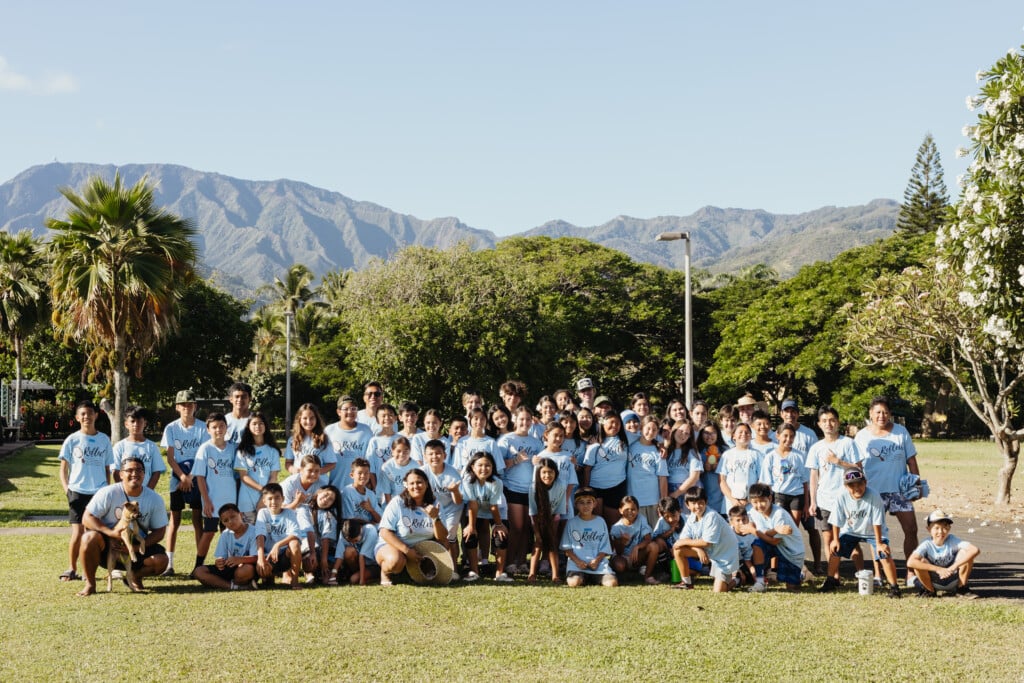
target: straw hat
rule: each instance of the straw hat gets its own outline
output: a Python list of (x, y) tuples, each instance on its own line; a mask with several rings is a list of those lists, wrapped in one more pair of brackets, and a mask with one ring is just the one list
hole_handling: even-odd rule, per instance
[(454, 570), (454, 565), (450, 553), (443, 545), (433, 540), (425, 540), (415, 545), (414, 549), (423, 557), (419, 563), (407, 563), (406, 568), (411, 579), (417, 584), (446, 585), (451, 581)]

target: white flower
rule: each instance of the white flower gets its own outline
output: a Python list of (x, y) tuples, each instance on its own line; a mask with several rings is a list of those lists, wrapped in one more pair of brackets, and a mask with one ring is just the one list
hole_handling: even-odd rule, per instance
[(960, 158), (968, 157), (969, 151), (966, 147), (961, 146), (956, 149), (956, 157)]
[(976, 109), (979, 105), (978, 100), (973, 96), (968, 96), (966, 99), (966, 105), (968, 110), (972, 111)]
[(976, 72), (976, 82), (981, 82), (985, 77), (985, 72), (981, 70), (980, 70)]
[(974, 130), (974, 126), (969, 125), (965, 125), (962, 129), (961, 133), (965, 137), (971, 137)]

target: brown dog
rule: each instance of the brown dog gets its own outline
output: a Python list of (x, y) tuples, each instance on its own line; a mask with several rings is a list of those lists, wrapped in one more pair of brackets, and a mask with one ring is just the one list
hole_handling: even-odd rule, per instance
[(126, 568), (126, 573), (129, 587), (134, 593), (140, 590), (134, 575), (133, 563), (137, 561), (142, 555), (145, 545), (140, 532), (139, 522), (140, 512), (139, 503), (134, 501), (126, 501), (122, 509), (122, 516), (114, 528), (127, 551), (123, 552), (116, 550), (113, 544), (108, 541), (107, 574), (107, 591), (111, 593), (113, 585), (112, 573), (119, 559)]

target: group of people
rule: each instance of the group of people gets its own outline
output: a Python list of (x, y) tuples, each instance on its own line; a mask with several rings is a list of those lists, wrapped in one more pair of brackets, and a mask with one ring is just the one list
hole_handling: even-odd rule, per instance
[[(924, 493), (912, 438), (893, 419), (887, 398), (872, 401), (868, 425), (852, 439), (841, 434), (838, 411), (825, 406), (816, 413), (821, 437), (802, 423), (796, 401), (783, 401), (778, 427), (750, 394), (712, 413), (704, 401), (671, 400), (659, 418), (645, 393), (633, 393), (625, 407), (598, 393), (590, 378), (581, 378), (574, 393), (564, 388), (527, 407), (525, 386), (514, 380), (500, 385), (498, 402), (486, 408), (482, 392), (470, 389), (462, 394), (463, 414), (448, 418), (410, 402), (386, 404), (379, 382), (365, 384), (362, 409), (354, 396), (342, 396), (337, 403), (338, 421), (328, 424), (315, 404), (300, 405), (284, 447), (276, 443), (266, 415), (250, 409), (251, 387), (239, 381), (228, 390), (232, 410), (197, 420), (195, 395), (184, 389), (174, 397), (179, 418), (166, 426), (159, 446), (146, 438), (147, 410), (131, 407), (125, 418), (126, 437), (115, 445), (95, 428), (97, 408), (88, 400), (75, 407), (80, 430), (67, 438), (60, 452), (61, 482), (67, 494), (72, 531), (63, 581), (85, 578), (81, 596), (96, 592), (96, 568), (117, 561), (123, 548), (119, 524), (124, 503), (138, 501), (145, 546), (123, 580), (138, 591), (145, 576), (174, 575), (176, 541), (185, 507), (191, 508), (197, 553), (191, 576), (209, 587), (248, 590), (280, 580), (295, 589), (312, 583), (386, 586), (424, 560), (422, 541), (436, 541), (450, 557), (453, 580), (511, 582), (520, 574), (532, 583), (543, 578), (575, 587), (590, 583), (613, 586), (632, 572), (638, 581), (692, 589), (694, 576), (710, 576), (714, 592), (744, 587), (760, 593), (775, 581), (791, 591), (822, 573), (821, 592), (839, 587), (841, 557), (862, 568), (864, 543), (891, 598), (902, 595), (886, 527), (886, 514), (894, 515), (903, 528), (908, 587), (929, 598), (941, 590), (973, 598), (969, 580), (979, 549), (951, 534), (952, 518), (938, 510), (928, 517), (929, 539), (919, 544), (913, 501)], [(170, 470), (170, 510), (155, 489), (162, 474)]]

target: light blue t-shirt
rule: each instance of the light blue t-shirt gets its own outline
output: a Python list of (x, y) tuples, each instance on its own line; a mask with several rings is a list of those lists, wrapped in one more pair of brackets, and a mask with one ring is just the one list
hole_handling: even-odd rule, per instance
[(364, 558), (367, 565), (377, 566), (375, 552), (378, 546), (379, 538), (377, 527), (371, 524), (367, 524), (362, 527), (361, 533), (357, 543), (355, 544), (344, 541), (345, 547), (355, 547), (360, 555)]
[(249, 524), (241, 536), (237, 536), (226, 528), (220, 535), (214, 554), (214, 558), (244, 557), (255, 556), (257, 552), (256, 541), (257, 534), (255, 525)]
[(804, 491), (804, 486), (807, 482), (807, 477), (804, 454), (792, 449), (784, 458), (777, 448), (771, 450), (764, 458), (761, 468), (760, 482), (770, 485), (773, 492), (793, 496), (803, 495)]
[(383, 462), (378, 479), (376, 492), (380, 500), (384, 502), (386, 495), (393, 497), (400, 495), (404, 490), (404, 477), (411, 470), (421, 468), (420, 464), (410, 458), (404, 465), (398, 464), (396, 460), (393, 458)]
[(227, 425), (227, 430), (225, 436), (227, 442), (236, 444), (240, 442), (242, 434), (248, 424), (250, 416), (236, 418), (231, 411), (225, 414), (225, 418)]
[(392, 446), (394, 441), (402, 435), (397, 433), (389, 435), (376, 434), (368, 441), (364, 457), (371, 462), (371, 464), (375, 463), (378, 471), (382, 469), (384, 464), (390, 460), (392, 456)]
[[(395, 497), (388, 504), (384, 511), (379, 526), (379, 530), (389, 530), (396, 534), (403, 542), (410, 546), (414, 546), (421, 541), (434, 539), (434, 523), (423, 507), (407, 508), (400, 497)], [(386, 543), (382, 536), (378, 541), (374, 552), (375, 556)]]
[(737, 540), (739, 556), (741, 561), (751, 561), (753, 556), (753, 544), (756, 539), (755, 534), (740, 534), (733, 530)]
[(763, 515), (751, 507), (748, 511), (748, 516), (760, 532), (768, 532), (781, 525), (789, 525), (792, 529), (792, 533), (785, 535), (778, 534), (774, 537), (781, 541), (775, 546), (781, 556), (789, 562), (799, 567), (803, 566), (805, 555), (805, 549), (800, 528), (795, 522), (789, 512), (777, 504), (773, 504), (769, 516)]
[[(426, 443), (433, 440), (424, 430), (416, 434), (410, 441), (412, 459), (422, 464), (425, 464), (424, 457), (424, 451)], [(450, 438), (447, 436), (441, 436), (436, 439), (441, 441), (444, 445), (447, 460), (447, 456), (450, 452)]]
[(160, 451), (156, 443), (148, 439), (138, 442), (124, 438), (112, 447), (114, 461), (110, 468), (112, 472), (120, 471), (123, 460), (130, 457), (138, 458), (143, 462), (145, 470), (144, 475), (144, 483), (148, 484), (153, 472), (165, 472), (167, 468)]
[(701, 453), (701, 469), (700, 484), (705, 491), (707, 498), (707, 508), (714, 511), (722, 511), (727, 506), (726, 499), (721, 489), (721, 484), (717, 468), (717, 464), (709, 471), (704, 471), (704, 466), (708, 458), (708, 451), (706, 447)]
[(586, 562), (594, 559), (603, 553), (604, 557), (595, 569), (580, 567), (570, 559), (567, 565), (567, 572), (578, 572), (603, 575), (614, 574), (609, 562), (612, 551), (607, 524), (601, 516), (595, 516), (588, 520), (584, 520), (578, 516), (568, 521), (562, 535), (560, 546), (561, 550), (566, 551), (570, 550), (580, 559)]
[(503, 449), (499, 448), (497, 441), (489, 436), (479, 437), (465, 436), (456, 444), (450, 456), (448, 463), (461, 474), (466, 474), (466, 467), (473, 454), (479, 451), (490, 453), (495, 461), (495, 476), (501, 478), (505, 469)]
[[(560, 477), (555, 479), (550, 488), (546, 493), (551, 507), (552, 516), (560, 515), (562, 510), (566, 507), (566, 496), (567, 490), (565, 482)], [(530, 490), (528, 494), (528, 514), (533, 516), (538, 514), (537, 499), (538, 492), (535, 485), (531, 484)]]
[(794, 437), (794, 440), (791, 448), (805, 454), (808, 453), (811, 446), (818, 441), (818, 437), (813, 430), (802, 424), (797, 427)]
[(840, 460), (848, 463), (855, 464), (862, 461), (864, 456), (856, 446), (853, 440), (845, 436), (840, 436), (836, 441), (830, 442), (823, 439), (812, 446), (805, 463), (807, 470), (818, 470), (818, 485), (815, 494), (815, 503), (817, 507), (831, 512), (835, 506), (837, 497), (842, 491), (844, 487), (844, 475), (847, 470), (840, 466), (831, 464), (828, 460), (828, 454), (830, 450)]
[(930, 564), (948, 569), (955, 562), (957, 554), (962, 550), (967, 548), (970, 544), (962, 540), (955, 535), (949, 533), (944, 544), (938, 547), (930, 537), (926, 539), (911, 553), (917, 555)]
[(880, 493), (899, 492), (899, 480), (908, 470), (907, 462), (917, 454), (916, 449), (906, 428), (899, 424), (893, 424), (890, 434), (883, 436), (873, 436), (869, 428), (861, 429), (853, 440), (864, 455), (864, 472), (870, 487)]
[[(664, 517), (659, 517), (652, 531), (652, 538), (662, 538), (670, 549), (680, 537), (685, 521), (682, 517), (679, 526), (675, 528), (671, 527)], [(642, 518), (638, 516), (638, 520)]]
[(370, 522), (374, 521), (373, 517), (370, 512), (365, 509), (361, 506), (363, 502), (369, 502), (379, 516), (383, 510), (375, 492), (367, 487), (362, 494), (357, 490), (354, 485), (349, 484), (342, 491), (342, 514), (344, 519), (360, 519)]
[[(173, 457), (179, 464), (183, 462), (193, 463), (197, 452), (200, 445), (210, 439), (209, 434), (204, 423), (195, 421), (191, 427), (185, 427), (180, 418), (166, 425), (160, 444), (161, 447), (167, 449), (173, 448)], [(174, 474), (172, 469), (172, 473), (169, 490), (172, 493), (177, 491), (180, 481)]]
[[(673, 492), (690, 477), (693, 472), (703, 473), (703, 466), (700, 457), (694, 449), (685, 450), (677, 448), (672, 451), (666, 461), (668, 472), (669, 493)], [(696, 485), (700, 485), (699, 475)]]
[(588, 448), (584, 457), (583, 465), (591, 467), (589, 485), (594, 488), (603, 489), (613, 488), (626, 480), (628, 461), (628, 446), (623, 444), (617, 436), (605, 438), (601, 444), (594, 444)]
[[(757, 483), (760, 477), (760, 468), (761, 456), (759, 452), (751, 448), (745, 449), (733, 448), (726, 451), (720, 458), (716, 473), (725, 477), (725, 482), (732, 493), (732, 497), (738, 499), (747, 499), (750, 485)], [(724, 496), (722, 513), (727, 513), (728, 500)]]
[[(319, 460), (322, 467), (338, 463), (338, 457), (330, 441), (325, 435), (325, 440), (322, 446), (317, 448), (312, 437), (306, 436), (302, 440), (299, 450), (296, 452), (294, 448), (294, 439), (290, 437), (287, 443), (284, 456), (286, 465), (290, 462), (299, 463), (305, 455), (315, 455)], [(331, 477), (331, 471), (320, 474), (320, 485), (325, 486), (329, 484)]]
[(156, 530), (166, 527), (169, 522), (163, 497), (147, 487), (143, 487), (142, 493), (138, 496), (128, 496), (122, 483), (116, 483), (102, 488), (95, 494), (85, 509), (108, 527), (113, 528), (121, 518), (123, 505), (129, 500), (138, 502), (140, 509), (139, 525), (143, 537)]
[(213, 507), (211, 517), (216, 518), (220, 507), (227, 503), (237, 503), (237, 488), (234, 469), (236, 450), (236, 444), (227, 441), (223, 449), (217, 448), (212, 441), (207, 441), (201, 445), (198, 450), (193, 471), (193, 475), (205, 477), (208, 497)]
[(491, 509), (492, 506), (499, 506), (499, 513), (501, 512), (500, 507), (504, 500), (502, 482), (496, 478), (492, 481), (481, 482), (474, 477), (463, 476), (462, 485), (462, 495), (467, 506), (472, 500), (479, 504), (477, 518), (482, 519), (493, 520)]
[(454, 497), (450, 487), (457, 485), (461, 491), (461, 475), (451, 466), (446, 464), (441, 473), (434, 473), (429, 466), (424, 466), (423, 470), (426, 474), (430, 483), (436, 502), (439, 507), (442, 520), (447, 528), (452, 528), (453, 524), (457, 522), (461, 515), (464, 505), (454, 503)]
[[(326, 427), (325, 432), (337, 456), (337, 464), (334, 470), (328, 473), (329, 483), (342, 491), (347, 485), (352, 484), (351, 473), (351, 466), (355, 459), (365, 457), (367, 446), (373, 434), (370, 428), (366, 425), (358, 423), (353, 429), (343, 429), (339, 421)], [(370, 461), (371, 472), (375, 477), (379, 472), (379, 467), (375, 467), (375, 463)]]
[(887, 538), (887, 528), (885, 524), (885, 515), (884, 506), (879, 494), (869, 487), (860, 499), (854, 499), (845, 486), (843, 491), (837, 496), (835, 508), (829, 521), (834, 526), (839, 527), (841, 535), (851, 535), (866, 539), (874, 539), (874, 525), (881, 525), (881, 534), (883, 539)]
[(300, 528), (295, 510), (283, 508), (279, 514), (274, 515), (269, 508), (262, 508), (257, 512), (256, 535), (265, 537), (265, 549), (269, 552), (271, 546), (292, 535), (298, 540), (300, 536)]
[(661, 497), (660, 488), (660, 482), (663, 477), (667, 481), (669, 472), (667, 461), (662, 458), (656, 445), (652, 444), (645, 446), (638, 440), (629, 447), (629, 465), (627, 471), (628, 494), (637, 498), (639, 506), (656, 506)]
[[(553, 460), (558, 466), (558, 481), (563, 483), (565, 487), (565, 500), (562, 510), (552, 510), (556, 514), (560, 514), (563, 519), (570, 519), (575, 515), (572, 503), (573, 492), (578, 486), (579, 482), (576, 467), (572, 460), (572, 455), (564, 450), (554, 453), (545, 449), (538, 456)], [(537, 467), (533, 467), (535, 473)]]
[(681, 537), (703, 540), (711, 544), (703, 549), (720, 572), (728, 576), (739, 570), (739, 552), (736, 535), (728, 524), (721, 516), (710, 509), (706, 509), (702, 518), (698, 520), (695, 514), (691, 513), (687, 518)]
[[(245, 474), (263, 487), (270, 481), (271, 473), (280, 471), (280, 454), (276, 449), (267, 444), (255, 447), (254, 454), (246, 454), (236, 450), (234, 469), (240, 474)], [(260, 499), (261, 491), (252, 488), (241, 480), (238, 491), (238, 505), (241, 512), (252, 512), (256, 510)]]
[(310, 508), (313, 500), (321, 487), (318, 479), (307, 487), (303, 486), (300, 474), (296, 473), (291, 475), (281, 482), (285, 505), (290, 505), (300, 491), (305, 497), (305, 502), (295, 508), (296, 518), (301, 532), (306, 533), (313, 530)]
[(322, 546), (324, 542), (336, 544), (338, 540), (339, 528), (339, 521), (331, 510), (316, 510), (315, 523), (318, 548)]
[(109, 437), (99, 431), (94, 435), (87, 435), (80, 430), (66, 437), (60, 450), (59, 459), (69, 463), (68, 476), (69, 489), (77, 493), (88, 495), (94, 494), (106, 485), (108, 468), (114, 464), (112, 448)]
[(626, 538), (626, 545), (622, 553), (624, 556), (628, 556), (636, 546), (643, 541), (645, 536), (653, 537), (653, 531), (645, 516), (639, 515), (633, 524), (627, 525), (622, 518), (612, 525), (610, 532), (610, 538), (620, 540)]
[(508, 433), (501, 436), (498, 440), (498, 454), (503, 460), (514, 459), (521, 454), (525, 454), (526, 458), (504, 470), (502, 477), (505, 485), (512, 491), (519, 493), (528, 493), (532, 483), (534, 468), (532, 464), (533, 457), (545, 449), (541, 441), (531, 436), (521, 436), (514, 433)]

